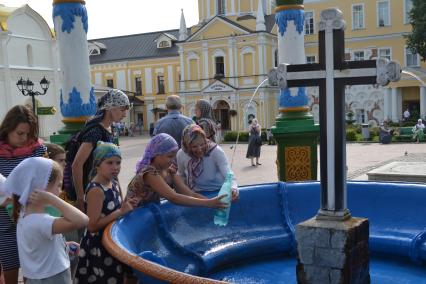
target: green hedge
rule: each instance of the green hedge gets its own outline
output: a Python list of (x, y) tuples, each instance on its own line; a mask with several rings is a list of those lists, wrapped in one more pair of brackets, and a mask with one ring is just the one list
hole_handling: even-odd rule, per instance
[[(238, 133), (237, 131), (227, 131), (224, 136), (224, 142), (235, 142), (237, 137)], [(239, 142), (248, 142), (249, 134), (247, 131), (241, 131), (239, 135)], [(263, 130), (261, 132), (261, 137), (263, 142), (267, 141), (267, 137), (266, 132), (267, 131)]]

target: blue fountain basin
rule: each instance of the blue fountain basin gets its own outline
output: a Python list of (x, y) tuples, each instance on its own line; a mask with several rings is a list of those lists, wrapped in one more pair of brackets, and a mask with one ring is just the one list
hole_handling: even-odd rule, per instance
[[(106, 231), (104, 242), (109, 250), (117, 257), (137, 270), (138, 278), (144, 283), (155, 282), (154, 278), (177, 283), (203, 283), (216, 281), (192, 276), (198, 276), (238, 283), (295, 283), (295, 248), (294, 227), (299, 223), (316, 215), (319, 208), (320, 186), (318, 182), (288, 183), (279, 182), (240, 187), (240, 200), (232, 205), (228, 227), (218, 227), (213, 224), (214, 210), (203, 208), (191, 208), (179, 206), (164, 202), (160, 205), (153, 204), (137, 209), (111, 225)], [(348, 185), (348, 206), (353, 216), (368, 218), (370, 223), (370, 252), (373, 258), (370, 264), (372, 283), (421, 283), (420, 279), (426, 283), (426, 205), (426, 185), (401, 183), (351, 182)]]

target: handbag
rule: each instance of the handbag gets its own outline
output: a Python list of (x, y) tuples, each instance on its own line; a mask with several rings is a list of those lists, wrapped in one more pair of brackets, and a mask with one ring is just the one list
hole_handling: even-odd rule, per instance
[(255, 145), (260, 146), (262, 146), (262, 140), (260, 136), (261, 135), (257, 136), (255, 141)]

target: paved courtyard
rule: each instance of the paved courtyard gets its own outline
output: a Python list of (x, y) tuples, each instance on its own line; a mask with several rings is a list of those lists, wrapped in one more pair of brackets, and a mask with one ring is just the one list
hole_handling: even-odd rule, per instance
[[(422, 161), (426, 162), (426, 144), (406, 143), (396, 143), (384, 145), (376, 143), (348, 143), (346, 149), (347, 153), (348, 179), (357, 180), (367, 180), (366, 172), (392, 161)], [(247, 144), (238, 144), (235, 150), (235, 156), (232, 168), (238, 181), (239, 185), (244, 185), (278, 181), (277, 175), (276, 158), (276, 146), (266, 145), (262, 146), (260, 161), (262, 165), (254, 167), (250, 165), (250, 160), (245, 158), (247, 148)], [(147, 134), (135, 137), (121, 137), (120, 142), (123, 155), (123, 164), (120, 179), (121, 184), (124, 190), (134, 174), (136, 164), (143, 154), (150, 137)], [(230, 162), (234, 149), (234, 144), (221, 144)]]

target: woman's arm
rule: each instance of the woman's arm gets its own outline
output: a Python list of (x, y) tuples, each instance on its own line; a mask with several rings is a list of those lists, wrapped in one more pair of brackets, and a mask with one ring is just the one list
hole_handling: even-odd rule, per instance
[(73, 180), (75, 189), (76, 189), (77, 203), (79, 209), (82, 210), (84, 209), (84, 199), (83, 176), (83, 172), (84, 164), (89, 157), (93, 149), (92, 143), (87, 142), (83, 142), (80, 146), (76, 154), (72, 167)]
[(88, 227), (89, 232), (93, 233), (98, 231), (104, 228), (111, 222), (122, 216), (133, 209), (131, 205), (127, 202), (123, 202), (122, 207), (114, 211), (108, 215), (103, 217), (101, 216), (104, 199), (104, 194), (102, 188), (92, 188), (88, 193), (86, 198), (87, 200), (87, 214), (89, 218)]
[[(226, 156), (223, 150), (220, 146), (217, 146), (215, 150), (214, 149), (210, 156), (213, 159), (216, 166), (225, 180), (226, 177), (228, 172), (232, 171), (229, 164)], [(231, 186), (232, 190), (232, 201), (234, 201), (239, 198), (237, 197), (239, 196), (238, 189), (238, 185), (236, 180), (235, 175), (233, 175), (232, 184)]]
[(220, 201), (225, 195), (209, 199), (204, 199), (192, 197), (177, 193), (172, 189), (169, 186), (165, 181), (160, 175), (149, 172), (144, 175), (144, 183), (149, 186), (162, 197), (173, 203), (186, 206), (195, 206), (215, 208), (225, 208), (228, 206)]
[(178, 175), (172, 175), (173, 180), (176, 190), (179, 194), (181, 194), (194, 197), (197, 198), (204, 199), (208, 199), (203, 195), (198, 193), (192, 190), (183, 182), (182, 178)]

